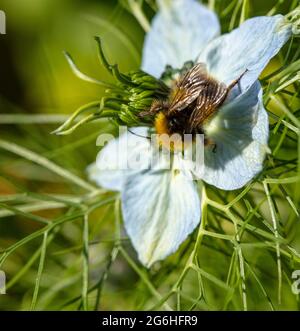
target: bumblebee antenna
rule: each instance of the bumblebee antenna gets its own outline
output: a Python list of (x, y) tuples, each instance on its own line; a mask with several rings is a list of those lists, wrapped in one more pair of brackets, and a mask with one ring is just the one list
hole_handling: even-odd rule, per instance
[(150, 141), (151, 137), (139, 135), (140, 134), (135, 133), (129, 129), (128, 130), (129, 132), (134, 135), (138, 137), (145, 138), (145, 139), (149, 139)]

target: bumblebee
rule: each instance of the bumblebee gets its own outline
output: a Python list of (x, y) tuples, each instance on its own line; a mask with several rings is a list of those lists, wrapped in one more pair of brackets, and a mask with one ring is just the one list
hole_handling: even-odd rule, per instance
[[(157, 134), (179, 134), (183, 136), (185, 134), (192, 134), (203, 133), (203, 125), (218, 109), (223, 103), (231, 90), (240, 80), (246, 71), (228, 86), (212, 77), (207, 72), (205, 64), (198, 63), (184, 73), (175, 83), (170, 89), (169, 95), (166, 100), (154, 100), (149, 111), (143, 113), (145, 115), (155, 115), (155, 126)], [(210, 141), (207, 138), (207, 143)]]

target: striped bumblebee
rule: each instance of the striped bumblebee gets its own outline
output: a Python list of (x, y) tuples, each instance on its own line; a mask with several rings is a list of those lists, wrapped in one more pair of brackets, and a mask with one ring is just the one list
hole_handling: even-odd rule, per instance
[(205, 64), (198, 63), (184, 73), (173, 85), (170, 89), (169, 95), (166, 100), (154, 100), (149, 111), (146, 112), (142, 115), (155, 115), (155, 127), (158, 134), (166, 133), (170, 135), (175, 134), (181, 134), (179, 135), (190, 134), (203, 133), (203, 123), (212, 116), (224, 102), (230, 91), (239, 81), (246, 71), (240, 77), (235, 80), (228, 86), (212, 77), (207, 72)]

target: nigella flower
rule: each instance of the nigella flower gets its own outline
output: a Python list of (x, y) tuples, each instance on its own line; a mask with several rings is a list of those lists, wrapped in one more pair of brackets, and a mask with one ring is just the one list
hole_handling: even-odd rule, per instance
[[(271, 17), (255, 17), (246, 21), (230, 33), (220, 36), (220, 27), (218, 19), (215, 14), (194, 0), (180, 0), (166, 1), (160, 0), (159, 11), (153, 20), (150, 32), (146, 35), (143, 53), (142, 70), (158, 78), (163, 75), (167, 66), (177, 69), (182, 69), (187, 62), (202, 63), (211, 78), (227, 86), (238, 80), (229, 92), (224, 101), (212, 115), (204, 121), (201, 128), (206, 140), (213, 141), (215, 148), (207, 144), (204, 151), (204, 166), (202, 171), (193, 170), (177, 155), (170, 170), (149, 169), (133, 170), (120, 169), (120, 159), (135, 159), (139, 153), (145, 161), (149, 159), (153, 146), (142, 136), (147, 136), (148, 128), (136, 128), (134, 134), (130, 133), (108, 143), (99, 154), (96, 163), (89, 167), (90, 177), (103, 187), (121, 192), (123, 218), (126, 230), (138, 254), (140, 261), (148, 267), (176, 251), (179, 246), (196, 227), (201, 219), (201, 199), (198, 192), (196, 182), (191, 180), (191, 176), (223, 190), (234, 190), (242, 187), (261, 171), (264, 158), (268, 149), (268, 117), (262, 102), (262, 91), (258, 77), (271, 58), (275, 56), (291, 35), (292, 27), (281, 14)], [(157, 131), (163, 128), (157, 114), (153, 126)], [(125, 141), (129, 148), (125, 156), (122, 153)]]

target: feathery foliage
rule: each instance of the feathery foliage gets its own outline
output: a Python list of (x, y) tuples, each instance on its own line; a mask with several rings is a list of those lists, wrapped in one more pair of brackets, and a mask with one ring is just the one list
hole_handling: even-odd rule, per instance
[[(119, 195), (96, 187), (86, 179), (85, 167), (95, 156), (95, 139), (100, 133), (114, 130), (110, 123), (100, 118), (107, 105), (112, 109), (117, 95), (110, 96), (103, 102), (95, 101), (80, 109), (65, 123), (65, 116), (52, 115), (0, 114), (0, 124), (7, 128), (0, 140), (1, 159), (0, 164), (1, 187), (6, 188), (0, 195), (0, 269), (7, 273), (7, 295), (0, 297), (0, 309), (77, 310), (119, 309), (212, 310), (261, 310), (300, 309), (299, 295), (292, 293), (293, 271), (300, 269), (300, 220), (299, 216), (300, 182), (300, 37), (294, 36), (269, 65), (261, 78), (264, 94), (264, 103), (270, 118), (270, 151), (264, 164), (264, 171), (243, 189), (227, 192), (205, 185), (198, 185), (202, 195), (202, 222), (198, 230), (183, 244), (178, 252), (148, 271), (139, 264), (123, 229)], [(223, 31), (230, 31), (251, 16), (295, 13), (299, 1), (269, 1), (274, 4), (268, 8), (259, 1), (243, 0), (211, 0), (206, 3), (220, 16)], [(116, 7), (121, 11), (125, 9), (133, 15), (146, 32), (149, 28), (149, 22), (156, 9), (155, 1), (124, 0)], [(126, 77), (102, 58), (102, 62), (118, 80), (116, 88), (123, 88), (121, 80), (135, 80), (136, 72)], [(59, 131), (65, 135), (92, 119), (99, 120), (79, 129), (71, 135), (63, 137), (50, 135), (54, 122), (64, 122)], [(123, 118), (117, 108), (115, 121), (128, 124), (128, 111)], [(146, 97), (151, 99), (158, 89), (151, 83)], [(78, 70), (71, 58), (67, 56), (74, 70)], [(102, 81), (91, 79), (95, 83), (102, 85)], [(116, 86), (104, 86), (110, 91)], [(125, 91), (125, 98), (132, 92)], [(132, 118), (132, 126), (137, 118)]]

